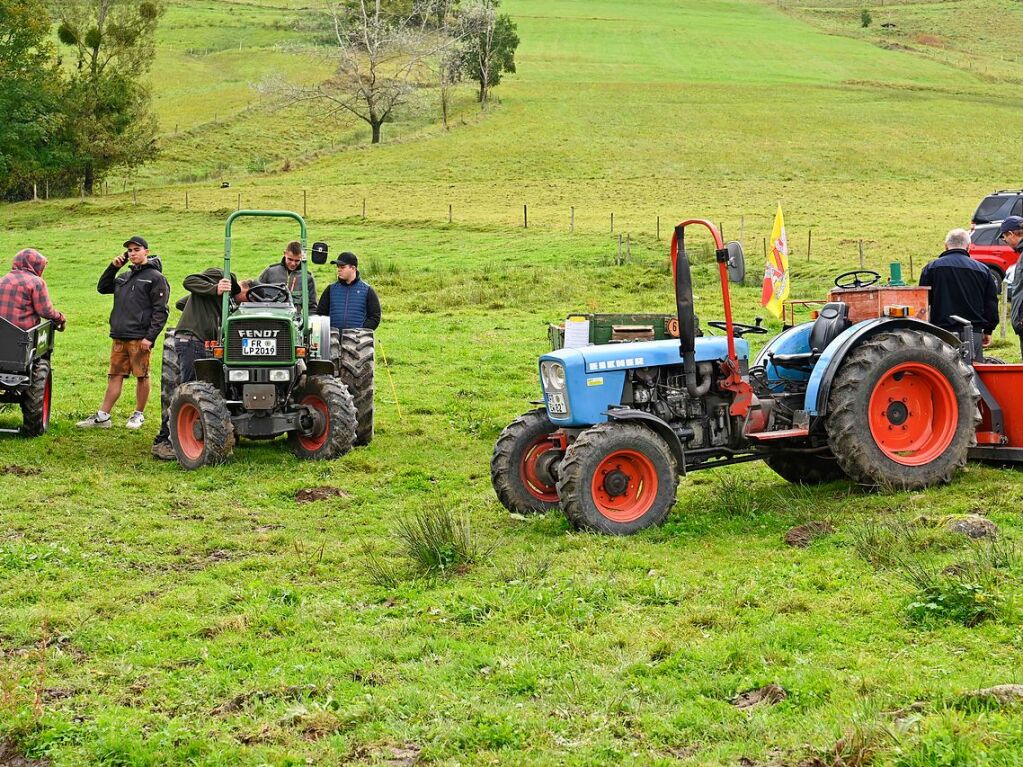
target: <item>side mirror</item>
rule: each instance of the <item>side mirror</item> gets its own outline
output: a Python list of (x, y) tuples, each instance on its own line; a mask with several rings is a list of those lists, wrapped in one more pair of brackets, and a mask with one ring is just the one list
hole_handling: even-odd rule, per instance
[(312, 246), (311, 255), (311, 259), (315, 264), (320, 265), (326, 264), (328, 259), (328, 245), (323, 242), (315, 242)]
[(730, 281), (737, 284), (743, 284), (745, 276), (745, 265), (743, 249), (740, 243), (736, 241), (727, 242), (726, 248), (728, 253), (727, 270)]

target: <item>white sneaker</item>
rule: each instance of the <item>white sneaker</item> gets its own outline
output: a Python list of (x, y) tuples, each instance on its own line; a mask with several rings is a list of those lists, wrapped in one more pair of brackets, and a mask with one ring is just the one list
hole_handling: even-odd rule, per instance
[(84, 420), (77, 422), (77, 427), (82, 428), (112, 428), (112, 419), (108, 414), (105, 419), (101, 419), (99, 414), (97, 413)]
[(145, 420), (143, 412), (136, 411), (127, 419), (126, 428), (136, 430), (141, 428)]

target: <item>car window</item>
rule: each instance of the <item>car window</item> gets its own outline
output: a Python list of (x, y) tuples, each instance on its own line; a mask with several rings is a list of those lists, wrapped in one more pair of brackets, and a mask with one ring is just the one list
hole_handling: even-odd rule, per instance
[(974, 217), (974, 222), (986, 222), (1000, 220), (1005, 216), (1000, 216), (999, 212), (1009, 199), (1003, 196), (989, 196), (982, 201), (975, 212)]
[(972, 244), (980, 246), (987, 246), (999, 244), (998, 238), (999, 230), (997, 225), (992, 227), (979, 227), (971, 233), (971, 240)]
[(1013, 206), (1011, 215), (1017, 215), (1015, 216), (1023, 215), (1023, 198), (1017, 198)]

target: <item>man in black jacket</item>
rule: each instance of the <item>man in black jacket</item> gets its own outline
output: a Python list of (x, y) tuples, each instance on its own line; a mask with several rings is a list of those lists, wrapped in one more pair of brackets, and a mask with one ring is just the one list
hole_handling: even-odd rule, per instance
[(956, 333), (960, 327), (951, 317), (958, 316), (971, 322), (974, 329), (974, 359), (981, 360), (983, 355), (982, 349), (991, 343), (991, 334), (998, 323), (998, 296), (993, 277), (987, 267), (971, 258), (968, 251), (970, 236), (965, 229), (953, 229), (948, 234), (945, 241), (946, 250), (936, 259), (925, 266), (920, 275), (919, 286), (930, 286), (928, 297), (930, 323)]
[[(238, 283), (234, 274), (225, 279), (222, 268), (212, 267), (202, 272), (186, 277), (183, 284), (189, 295), (178, 301), (177, 307), (183, 311), (175, 328), (173, 342), (178, 365), (178, 379), (172, 382), (174, 386), (196, 380), (195, 361), (211, 357), (206, 344), (217, 339), (221, 322), (222, 294), (230, 292), (231, 298), (240, 303), (247, 299), (248, 290), (253, 281), (247, 280)], [(175, 460), (176, 456), (170, 441), (169, 420), (170, 395), (174, 392), (167, 379), (161, 391), (162, 422), (151, 451), (153, 456), (160, 460)]]
[[(151, 351), (167, 320), (168, 315), (169, 285), (162, 273), (159, 257), (150, 257), (147, 240), (137, 235), (124, 242), (125, 252), (113, 260), (100, 277), (97, 288), (100, 294), (113, 294), (114, 298), (110, 319), (110, 336), (113, 340), (106, 392), (99, 411), (76, 425), (83, 428), (110, 428), (111, 412), (122, 391), (124, 378), (131, 374), (137, 378), (135, 410), (126, 423), (129, 429), (140, 429), (144, 422), (144, 411), (150, 392), (149, 368)], [(118, 271), (130, 261), (130, 269), (118, 277)]]
[(1011, 216), (1004, 220), (1000, 226), (1000, 232), (999, 239), (1007, 244), (1020, 256), (1016, 262), (1014, 277), (1008, 288), (1008, 297), (1010, 304), (1010, 318), (1013, 329), (1020, 337), (1021, 353), (1023, 353), (1023, 217)]

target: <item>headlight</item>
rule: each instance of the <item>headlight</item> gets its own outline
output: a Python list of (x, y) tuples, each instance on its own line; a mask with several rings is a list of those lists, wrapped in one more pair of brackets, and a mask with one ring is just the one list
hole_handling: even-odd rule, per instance
[(247, 370), (241, 369), (243, 370), (228, 370), (228, 380), (232, 382), (248, 382), (251, 373)]
[(271, 370), (269, 374), (269, 378), (271, 382), (285, 382), (290, 380), (290, 371), (286, 370)]
[(565, 370), (562, 364), (558, 362), (543, 362), (541, 365), (541, 377), (544, 388), (548, 390), (564, 390), (566, 382)]

